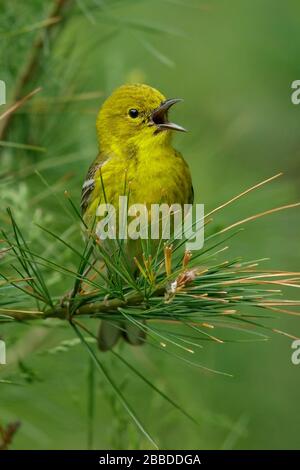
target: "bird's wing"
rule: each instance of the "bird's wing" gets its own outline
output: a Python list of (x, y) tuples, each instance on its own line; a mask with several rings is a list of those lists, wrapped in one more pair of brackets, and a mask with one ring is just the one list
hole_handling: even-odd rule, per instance
[(91, 195), (95, 187), (95, 176), (97, 172), (103, 165), (107, 159), (101, 153), (93, 162), (90, 166), (88, 171), (84, 182), (82, 187), (81, 200), (81, 208), (82, 214), (84, 214), (89, 205)]

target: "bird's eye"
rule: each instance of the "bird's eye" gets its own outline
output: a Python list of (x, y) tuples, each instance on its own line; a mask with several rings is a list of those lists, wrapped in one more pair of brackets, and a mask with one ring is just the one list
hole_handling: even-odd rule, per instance
[(128, 113), (131, 118), (137, 118), (139, 114), (138, 110), (136, 109), (130, 109)]

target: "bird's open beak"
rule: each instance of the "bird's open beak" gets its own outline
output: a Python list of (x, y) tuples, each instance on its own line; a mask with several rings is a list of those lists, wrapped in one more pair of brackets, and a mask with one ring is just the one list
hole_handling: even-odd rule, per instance
[(151, 119), (151, 123), (157, 126), (158, 130), (168, 130), (168, 129), (177, 131), (186, 132), (186, 129), (174, 123), (168, 121), (168, 111), (170, 107), (179, 102), (184, 101), (181, 99), (169, 99), (164, 101), (161, 105), (152, 112)]

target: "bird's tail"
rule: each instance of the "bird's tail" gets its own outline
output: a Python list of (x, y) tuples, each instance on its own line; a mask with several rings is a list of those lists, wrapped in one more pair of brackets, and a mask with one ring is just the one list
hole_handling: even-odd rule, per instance
[(98, 346), (101, 351), (106, 351), (112, 349), (117, 343), (120, 338), (122, 338), (126, 341), (132, 345), (136, 346), (141, 345), (145, 342), (146, 338), (145, 330), (143, 327), (146, 321), (141, 321), (141, 326), (136, 325), (128, 321), (112, 322), (106, 320), (102, 320), (100, 326), (98, 333)]

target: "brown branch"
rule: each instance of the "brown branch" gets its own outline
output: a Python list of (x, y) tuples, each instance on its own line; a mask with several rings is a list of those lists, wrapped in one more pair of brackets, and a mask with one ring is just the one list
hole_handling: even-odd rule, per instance
[[(76, 311), (74, 315), (78, 315), (89, 316), (101, 313), (117, 312), (120, 307), (143, 305), (144, 297), (140, 294), (133, 294), (125, 300), (115, 298), (115, 299), (87, 303), (79, 307)], [(6, 309), (2, 314), (6, 315), (16, 320), (20, 321), (42, 319), (53, 318), (68, 319), (70, 310), (68, 304), (64, 305), (59, 305), (44, 311), (38, 311)]]
[[(145, 308), (144, 298), (142, 294), (138, 293), (135, 293), (130, 295), (124, 300), (117, 298), (87, 303), (78, 307), (73, 316), (90, 316), (103, 313), (103, 314), (117, 312), (119, 308), (131, 306), (140, 306), (141, 308)], [(7, 309), (1, 309), (0, 313), (8, 316), (18, 321), (34, 320), (39, 319), (43, 320), (49, 318), (70, 319), (70, 308), (67, 301), (65, 306), (59, 304), (53, 308), (50, 308), (44, 311), (38, 311)], [(155, 292), (155, 296), (164, 296), (165, 292), (165, 288), (160, 288)]]
[(15, 434), (19, 428), (21, 423), (18, 421), (10, 423), (5, 427), (0, 426), (0, 438), (1, 436), (0, 445), (0, 450), (7, 450), (12, 442), (13, 438)]
[[(132, 306), (143, 305), (144, 299), (143, 295), (138, 293), (134, 293), (125, 300), (120, 299), (116, 298), (110, 300), (106, 300), (95, 302), (87, 303), (81, 306), (75, 311), (75, 315), (91, 315), (99, 313), (107, 313), (116, 311), (120, 308), (128, 306)], [(66, 318), (68, 311), (68, 307), (63, 306), (44, 312), (47, 318), (54, 316), (60, 318)]]
[[(25, 93), (26, 95), (27, 87), (34, 78), (36, 74), (39, 65), (41, 52), (43, 49), (47, 35), (51, 33), (53, 38), (54, 33), (58, 31), (68, 7), (70, 7), (74, 0), (54, 0), (54, 4), (53, 8), (45, 22), (45, 26), (42, 31), (39, 32), (33, 44), (29, 58), (17, 82), (12, 101), (14, 104), (18, 102)], [(9, 113), (3, 121), (0, 130), (0, 140), (5, 140), (9, 129), (13, 120), (14, 113)]]
[(40, 91), (43, 88), (39, 87), (37, 88), (25, 96), (21, 99), (17, 101), (8, 109), (0, 116), (0, 121), (5, 120), (7, 121), (10, 115), (12, 114), (24, 104), (32, 97)]

